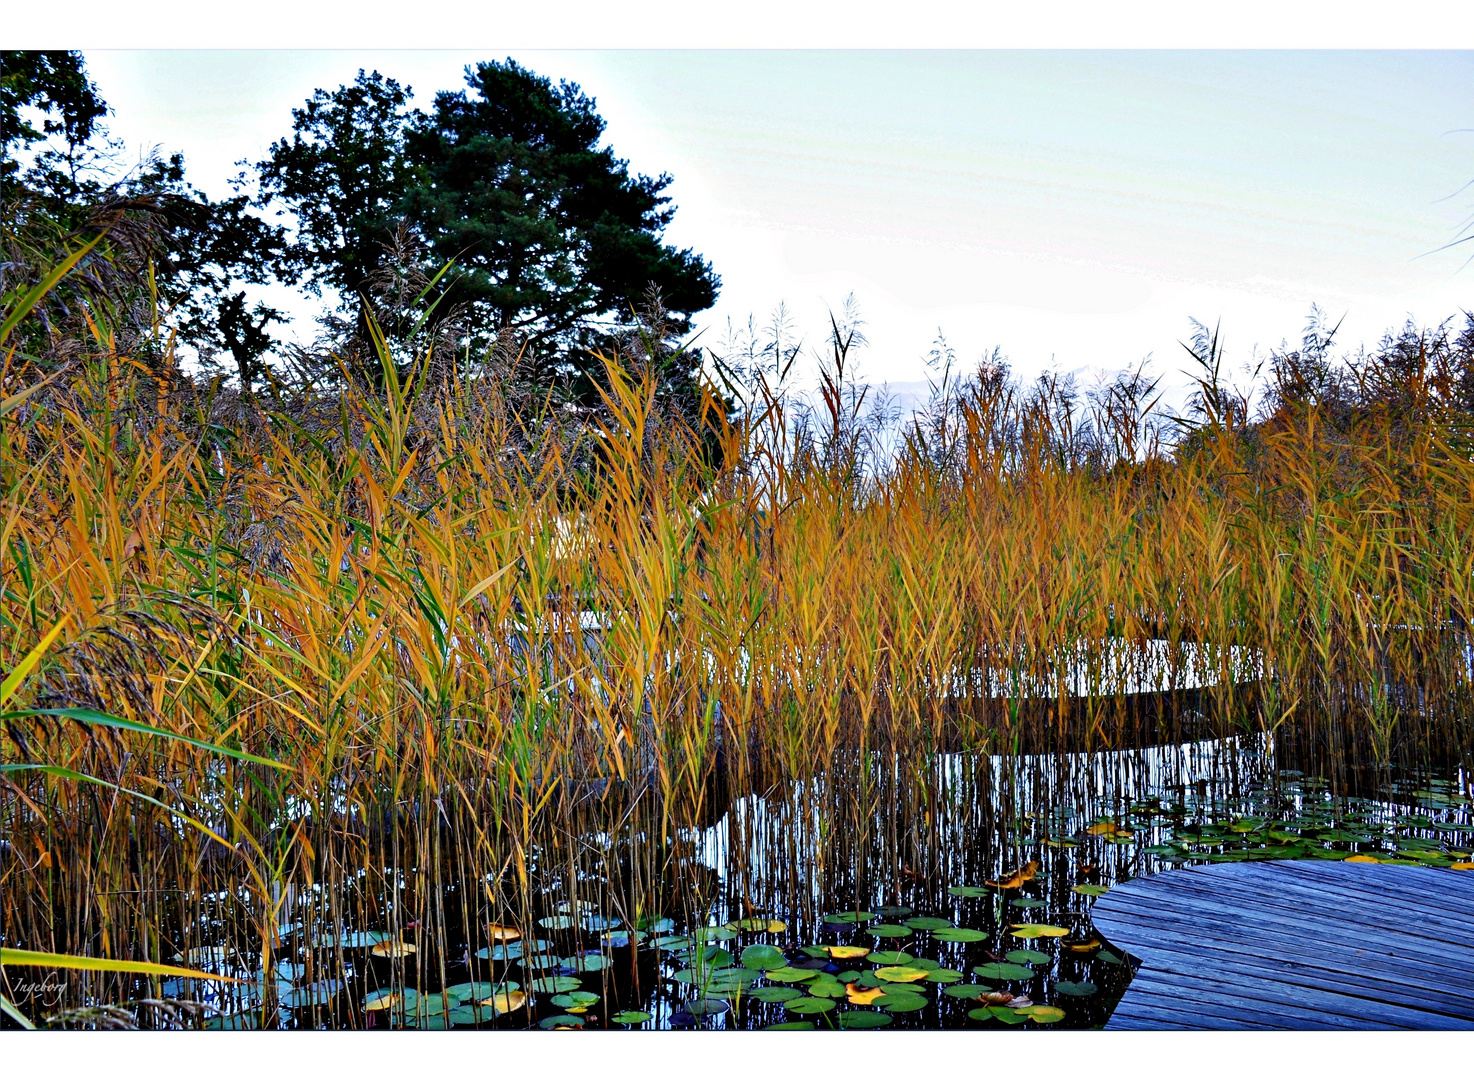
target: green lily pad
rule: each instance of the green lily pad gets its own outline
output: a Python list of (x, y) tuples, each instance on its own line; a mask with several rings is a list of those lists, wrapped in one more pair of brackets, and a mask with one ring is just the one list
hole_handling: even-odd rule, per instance
[(892, 1018), (888, 1013), (863, 1010), (848, 1010), (837, 1014), (836, 1019), (840, 1027), (844, 1029), (872, 1029), (882, 1027), (892, 1023)]
[(1013, 936), (1028, 940), (1037, 939), (1043, 937), (1049, 938), (1062, 937), (1069, 933), (1068, 929), (1050, 924), (1019, 924), (1011, 927), (1010, 931)]
[(997, 1020), (1010, 1025), (1015, 1025), (1025, 1023), (1029, 1017), (1020, 1014), (1009, 1006), (990, 1006), (969, 1011), (968, 1016), (973, 1019), (983, 1021)]
[(1040, 899), (1027, 897), (1021, 897), (1010, 901), (1011, 906), (1023, 909), (1032, 909), (1046, 907), (1046, 901)]
[(391, 989), (382, 989), (373, 992), (363, 997), (362, 1006), (370, 1006), (379, 1001), (391, 997), (397, 997), (396, 992)]
[(584, 926), (588, 931), (596, 933), (618, 929), (622, 924), (621, 919), (599, 916), (587, 916), (583, 921)]
[(951, 928), (953, 925), (950, 920), (936, 917), (919, 916), (904, 920), (904, 925), (914, 930), (935, 931)]
[(898, 965), (877, 968), (874, 973), (878, 979), (888, 983), (913, 983), (924, 979), (927, 973), (927, 969), (910, 965)]
[(652, 946), (658, 950), (665, 951), (675, 951), (691, 947), (693, 941), (686, 935), (664, 935), (654, 939)]
[(722, 999), (713, 997), (703, 997), (690, 1002), (687, 1006), (688, 1011), (697, 1016), (707, 1016), (718, 1015), (726, 1012), (730, 1009), (730, 1005)]
[(991, 987), (979, 984), (962, 984), (943, 987), (943, 993), (954, 998), (965, 999), (978, 999), (989, 993), (994, 992)]
[(813, 970), (783, 967), (766, 971), (766, 977), (771, 981), (782, 983), (793, 983), (813, 979), (817, 973)]
[(941, 984), (960, 982), (964, 977), (963, 973), (952, 969), (940, 968), (928, 971), (924, 981)]
[(571, 993), (554, 996), (551, 1000), (553, 1005), (565, 1009), (586, 1008), (596, 1003), (601, 998), (598, 994), (587, 991), (578, 990)]
[(539, 925), (549, 929), (559, 930), (571, 928), (574, 923), (573, 917), (566, 915), (554, 915), (541, 918), (538, 921)]
[(874, 908), (875, 915), (885, 918), (900, 918), (911, 914), (913, 909), (911, 907), (903, 905), (883, 905)]
[(1123, 963), (1122, 959), (1114, 953), (1108, 950), (1103, 949), (1095, 954), (1095, 959), (1108, 964), (1115, 965), (1119, 965)]
[(765, 986), (753, 988), (748, 992), (748, 996), (759, 1001), (776, 1004), (804, 996), (801, 990), (786, 986)]
[(620, 1024), (631, 1025), (643, 1023), (652, 1019), (652, 1015), (648, 1013), (639, 1011), (623, 1011), (611, 1017), (611, 1021)]
[(877, 917), (874, 912), (864, 911), (846, 912), (827, 914), (822, 919), (827, 923), (845, 925), (867, 922)]
[(1010, 963), (1025, 965), (1042, 965), (1051, 963), (1051, 957), (1047, 954), (1036, 950), (1018, 949), (1007, 952), (1005, 957)]
[(551, 1030), (561, 1028), (581, 1028), (584, 1023), (582, 1017), (567, 1014), (544, 1018), (538, 1025), (545, 1030)]
[(830, 999), (808, 996), (789, 1000), (783, 1004), (784, 1009), (797, 1015), (812, 1015), (826, 1012), (834, 1008), (834, 1001)]
[(1091, 897), (1099, 897), (1109, 891), (1109, 887), (1095, 884), (1080, 884), (1072, 887), (1072, 892)]
[(405, 1019), (405, 1026), (415, 1028), (419, 1030), (445, 1030), (453, 1025), (449, 1016), (445, 1014), (433, 1014), (431, 1015), (408, 1015)]
[(910, 962), (913, 958), (910, 954), (903, 951), (890, 950), (892, 951), (872, 951), (865, 959), (879, 966), (898, 965)]
[(801, 1030), (810, 1031), (815, 1030), (815, 1026), (812, 1022), (804, 1021), (788, 1021), (769, 1025), (763, 1030), (772, 1031), (796, 1031)]
[(867, 932), (877, 938), (900, 938), (910, 936), (913, 931), (907, 926), (895, 924), (878, 924), (868, 928)]
[(760, 970), (768, 970), (785, 967), (788, 963), (782, 950), (771, 945), (755, 944), (745, 948), (742, 952), (740, 961), (743, 967)]
[(737, 937), (737, 932), (725, 926), (709, 926), (698, 928), (693, 931), (691, 935), (695, 941), (703, 943), (715, 941), (726, 941)]
[(836, 979), (826, 976), (822, 976), (803, 984), (803, 988), (810, 996), (839, 999), (846, 996), (847, 991), (845, 985)]
[(990, 895), (990, 890), (982, 886), (949, 886), (948, 892), (951, 896), (962, 898), (980, 898)]
[(984, 979), (999, 981), (1028, 980), (1032, 979), (1035, 974), (1031, 968), (1013, 963), (995, 963), (974, 966), (973, 973)]
[(988, 935), (982, 931), (976, 929), (957, 927), (949, 927), (933, 931), (933, 935), (938, 941), (953, 942), (974, 942), (986, 940)]
[(446, 1019), (454, 1026), (468, 1026), (493, 1019), (493, 1014), (490, 1009), (477, 1009), (470, 1006), (459, 1006), (446, 1015)]
[(617, 930), (601, 934), (601, 942), (604, 947), (612, 949), (626, 947), (632, 944), (637, 944), (647, 936), (640, 931), (634, 930)]
[(927, 1006), (929, 1000), (920, 994), (904, 992), (884, 994), (873, 1003), (891, 1013), (919, 1011)]
[(579, 979), (568, 976), (557, 976), (533, 979), (530, 984), (531, 989), (538, 993), (560, 993), (577, 989), (581, 984)]
[(1054, 988), (1060, 993), (1069, 996), (1087, 996), (1097, 993), (1097, 988), (1095, 984), (1087, 982), (1057, 981)]
[(608, 958), (599, 953), (592, 953), (563, 958), (563, 965), (577, 971), (586, 972), (594, 972), (602, 970), (607, 967), (609, 962)]
[(673, 920), (658, 914), (649, 914), (637, 918), (634, 923), (635, 929), (657, 934), (667, 933), (674, 929), (675, 924)]

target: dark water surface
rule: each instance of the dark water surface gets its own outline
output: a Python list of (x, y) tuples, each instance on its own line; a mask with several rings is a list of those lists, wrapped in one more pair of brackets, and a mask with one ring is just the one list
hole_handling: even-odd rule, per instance
[(873, 754), (806, 780), (712, 801), (704, 822), (679, 829), (635, 803), (616, 820), (571, 822), (560, 842), (527, 854), (528, 877), (520, 912), (504, 904), (515, 871), (507, 864), (484, 875), (421, 874), (414, 866), (360, 870), (351, 897), (315, 887), (287, 896), (269, 987), (261, 975), (261, 948), (204, 917), (180, 959), (250, 981), (223, 994), (211, 983), (169, 979), (152, 990), (156, 996), (206, 1002), (210, 1027), (495, 1028), (555, 1027), (760, 1029), (768, 1027), (1039, 1030), (1101, 1027), (1131, 980), (1131, 960), (1094, 932), (1089, 915), (1095, 896), (1124, 880), (1190, 863), (1270, 858), (1370, 858), (1468, 871), (1474, 826), (1469, 774), (1458, 766), (1427, 775), (1383, 773), (1335, 788), (1294, 768), (1261, 737), (1244, 736), (1128, 751), (1024, 756), (952, 754), (906, 759)]

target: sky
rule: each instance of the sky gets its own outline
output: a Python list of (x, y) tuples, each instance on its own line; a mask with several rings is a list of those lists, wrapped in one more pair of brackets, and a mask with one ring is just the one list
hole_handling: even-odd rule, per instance
[[(409, 83), (422, 107), (441, 89), (460, 89), (465, 64), (509, 55), (541, 74), (577, 82), (597, 101), (609, 144), (640, 173), (670, 172), (677, 213), (665, 239), (706, 255), (724, 282), (717, 307), (697, 317), (703, 343), (719, 344), (728, 321), (766, 323), (780, 300), (805, 338), (819, 344), (829, 316), (852, 292), (866, 322), (861, 374), (907, 393), (925, 387), (927, 355), (940, 331), (965, 364), (997, 345), (1026, 377), (1051, 368), (1090, 380), (1145, 360), (1169, 387), (1185, 385), (1190, 318), (1221, 325), (1231, 364), (1299, 336), (1313, 303), (1342, 324), (1339, 341), (1353, 348), (1410, 318), (1433, 323), (1474, 306), (1474, 244), (1446, 251), (1474, 208), (1474, 52), (1262, 51), (483, 51), (84, 51), (89, 69), (114, 113), (110, 128), (135, 154), (152, 146), (184, 151), (192, 182), (219, 198), (241, 159), (259, 159), (312, 89), (350, 81), (361, 66)], [(312, 304), (297, 302), (296, 335), (310, 339)]]

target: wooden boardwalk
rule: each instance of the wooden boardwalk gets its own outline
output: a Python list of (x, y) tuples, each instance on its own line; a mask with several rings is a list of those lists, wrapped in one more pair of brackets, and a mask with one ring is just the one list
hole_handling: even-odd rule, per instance
[(1474, 1029), (1474, 872), (1312, 860), (1216, 864), (1161, 873), (1123, 883), (1101, 897), (1091, 910), (1095, 928), (1110, 944), (1139, 960), (1141, 965), (1106, 1027), (1110, 1029)]

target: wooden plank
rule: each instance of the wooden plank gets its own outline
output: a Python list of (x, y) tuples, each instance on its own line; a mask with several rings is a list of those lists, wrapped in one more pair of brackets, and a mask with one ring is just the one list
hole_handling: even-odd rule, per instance
[(1196, 957), (1220, 967), (1253, 968), (1266, 977), (1277, 972), (1279, 977), (1317, 979), (1353, 985), (1372, 984), (1379, 992), (1403, 994), (1411, 987), (1423, 992), (1431, 986), (1439, 998), (1453, 998), (1465, 1002), (1474, 1010), (1474, 988), (1456, 972), (1427, 965), (1414, 967), (1374, 962), (1371, 958), (1299, 956), (1290, 961), (1274, 956), (1253, 953), (1236, 945), (1230, 946), (1184, 934), (1161, 933), (1148, 926), (1135, 925), (1130, 930), (1137, 940), (1137, 947), (1155, 961), (1166, 955)]
[(1340, 972), (1327, 972), (1297, 963), (1291, 964), (1235, 954), (1219, 953), (1211, 949), (1154, 944), (1151, 951), (1152, 965), (1148, 970), (1194, 972), (1208, 959), (1217, 971), (1249, 980), (1279, 981), (1285, 984), (1380, 1001), (1388, 1000), (1427, 1011), (1459, 1016), (1474, 1013), (1474, 994), (1443, 987), (1431, 988), (1391, 981), (1381, 974), (1358, 976)]
[(1175, 898), (1161, 899), (1149, 897), (1118, 901), (1113, 910), (1096, 908), (1091, 915), (1095, 921), (1131, 916), (1160, 925), (1179, 924), (1194, 929), (1199, 936), (1255, 948), (1272, 947), (1283, 951), (1334, 948), (1400, 957), (1444, 967), (1449, 950), (1471, 939), (1438, 931), (1438, 939), (1420, 938), (1415, 933), (1373, 928), (1365, 924), (1344, 927), (1328, 913), (1299, 912), (1280, 918), (1264, 915), (1239, 914), (1240, 909), (1223, 905), (1214, 908), (1184, 903)]
[(1433, 916), (1418, 920), (1400, 919), (1383, 907), (1360, 906), (1347, 898), (1320, 906), (1303, 903), (1285, 905), (1282, 895), (1256, 892), (1228, 884), (1221, 888), (1188, 879), (1176, 890), (1142, 889), (1113, 898), (1110, 893), (1099, 899), (1093, 911), (1107, 917), (1114, 912), (1139, 911), (1206, 920), (1229, 936), (1256, 931), (1312, 935), (1314, 940), (1337, 941), (1352, 945), (1386, 943), (1390, 949), (1402, 948), (1441, 959), (1448, 947), (1468, 942), (1474, 934), (1474, 927)]
[[(1425, 878), (1422, 887), (1386, 888), (1386, 877), (1372, 872), (1380, 868), (1356, 864), (1333, 863), (1324, 868), (1327, 872), (1317, 873), (1315, 868), (1298, 872), (1290, 865), (1267, 866), (1260, 880), (1240, 874), (1224, 874), (1221, 879), (1252, 888), (1263, 888), (1263, 878), (1272, 881), (1275, 887), (1297, 896), (1326, 896), (1333, 899), (1353, 898), (1370, 903), (1394, 903), (1431, 914), (1451, 914), (1462, 921), (1474, 923), (1474, 887), (1470, 890), (1471, 898), (1466, 904), (1451, 886), (1464, 880), (1450, 871), (1426, 871), (1434, 877)], [(1345, 873), (1330, 870), (1345, 866)]]
[(1474, 1029), (1474, 882), (1456, 873), (1427, 868), (1296, 860), (1208, 865), (1127, 881), (1099, 899), (1091, 911), (1097, 931), (1113, 945), (1142, 962), (1107, 1027)]
[(1225, 939), (1206, 933), (1201, 923), (1168, 919), (1147, 914), (1124, 915), (1096, 925), (1099, 931), (1110, 925), (1121, 928), (1105, 935), (1112, 943), (1145, 960), (1133, 947), (1123, 944), (1128, 938), (1139, 939), (1144, 945), (1148, 936), (1160, 942), (1171, 941), (1189, 949), (1217, 950), (1223, 953), (1285, 959), (1350, 975), (1377, 974), (1400, 982), (1429, 981), (1453, 988), (1464, 994), (1474, 995), (1474, 973), (1449, 965), (1447, 955), (1434, 960), (1367, 949), (1334, 949), (1320, 942), (1292, 938), (1278, 939), (1270, 935), (1243, 936)]

